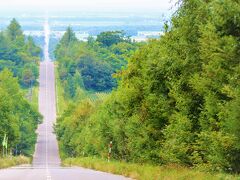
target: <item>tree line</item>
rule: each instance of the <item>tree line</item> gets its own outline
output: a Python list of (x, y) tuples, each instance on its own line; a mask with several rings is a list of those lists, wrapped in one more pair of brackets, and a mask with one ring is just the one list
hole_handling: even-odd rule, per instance
[[(36, 46), (31, 37), (25, 37), (19, 23), (14, 18), (5, 30), (0, 32), (0, 143), (4, 142), (6, 148), (7, 147), (8, 152), (11, 152), (15, 155), (22, 154), (30, 156), (33, 154), (36, 140), (36, 135), (35, 131), (38, 125), (41, 121), (41, 116), (38, 112), (37, 108), (32, 105), (25, 97), (26, 89), (28, 89), (32, 86), (37, 85), (38, 71), (38, 63), (40, 59), (40, 48)], [(4, 141), (4, 137), (7, 137), (7, 141)]]
[(225, 0), (221, 1), (215, 0), (204, 1), (196, 0), (182, 0), (178, 9), (172, 16), (171, 22), (165, 24), (165, 35), (157, 40), (152, 40), (135, 52), (128, 62), (127, 68), (123, 69), (114, 76), (119, 79), (117, 88), (114, 89), (108, 97), (94, 102), (86, 99), (70, 107), (57, 121), (56, 130), (63, 157), (94, 156), (106, 158), (108, 151), (108, 144), (112, 141), (112, 155), (114, 159), (130, 162), (161, 164), (173, 163), (213, 171), (240, 172), (240, 128), (240, 75), (240, 15), (239, 11), (240, 5), (239, 1), (233, 0)]
[(117, 80), (111, 76), (125, 66), (126, 66), (127, 60), (130, 56), (141, 44), (131, 42), (129, 38), (121, 31), (114, 31), (104, 32), (99, 34), (96, 39), (89, 37), (87, 42), (80, 41), (76, 38), (75, 34), (71, 28), (69, 27), (57, 46), (55, 52), (55, 56), (57, 60), (59, 76), (64, 89), (66, 99), (72, 100), (77, 98), (80, 93), (81, 95), (81, 89), (90, 92), (108, 92), (117, 87)]

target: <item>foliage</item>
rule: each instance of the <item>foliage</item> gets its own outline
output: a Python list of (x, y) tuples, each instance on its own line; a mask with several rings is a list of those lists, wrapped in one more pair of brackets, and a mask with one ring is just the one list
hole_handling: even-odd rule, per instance
[(109, 47), (115, 44), (117, 44), (123, 42), (130, 42), (130, 40), (125, 37), (125, 33), (122, 31), (108, 31), (106, 32), (101, 32), (97, 37), (96, 41), (100, 43), (103, 46)]
[[(69, 156), (96, 156), (103, 157), (107, 156), (109, 142), (113, 141), (112, 158), (121, 160), (142, 163), (164, 164), (173, 163), (215, 171), (240, 172), (239, 110), (240, 94), (240, 65), (239, 61), (240, 53), (240, 16), (239, 12), (240, 2), (233, 0), (226, 0), (222, 1), (216, 0), (205, 1), (193, 0), (183, 0), (177, 12), (173, 15), (170, 26), (166, 30), (165, 35), (158, 40), (153, 40), (136, 52), (129, 62), (127, 68), (115, 75), (121, 79), (118, 86), (102, 104), (84, 111), (86, 106), (77, 106), (75, 110), (70, 110), (58, 120), (57, 131), (62, 150)], [(79, 112), (85, 112), (84, 116), (75, 116)]]
[[(79, 89), (90, 91), (105, 92), (110, 91), (117, 86), (117, 81), (111, 76), (118, 71), (127, 64), (127, 60), (130, 56), (138, 47), (137, 43), (132, 43), (122, 38), (124, 37), (123, 32), (104, 32), (100, 34), (96, 41), (93, 37), (89, 37), (88, 42), (84, 42), (78, 41), (74, 33), (70, 27), (69, 27), (57, 46), (55, 53), (56, 58), (58, 62), (58, 69), (61, 82), (65, 88), (65, 97), (68, 99), (77, 99), (77, 94), (79, 94)], [(106, 41), (110, 40), (108, 36), (110, 36), (114, 39), (112, 43), (105, 46), (101, 45), (105, 39)]]
[(0, 71), (6, 68), (10, 69), (14, 74), (15, 77), (18, 77), (21, 86), (27, 88), (37, 84), (38, 72), (38, 62), (40, 59), (40, 55), (41, 51), (39, 47), (34, 44), (32, 37), (25, 37), (21, 28), (20, 24), (14, 18), (10, 24), (5, 31), (0, 32)]
[(36, 139), (36, 135), (35, 131), (39, 122), (41, 121), (41, 117), (35, 108), (32, 107), (26, 99), (24, 99), (22, 91), (20, 89), (16, 78), (13, 78), (13, 74), (5, 69), (0, 74), (0, 120), (1, 118), (0, 125), (0, 141), (2, 142), (4, 135), (7, 134), (8, 138), (8, 147), (12, 150), (15, 155), (21, 153), (27, 155), (31, 155), (34, 150)]
[(40, 48), (36, 46), (31, 37), (25, 37), (19, 24), (14, 18), (5, 31), (0, 32), (0, 142), (2, 142), (4, 135), (7, 134), (8, 138), (8, 142), (9, 152), (12, 151), (14, 155), (22, 154), (30, 156), (33, 154), (36, 140), (36, 135), (35, 131), (39, 122), (41, 121), (41, 117), (37, 110), (37, 107), (32, 105), (24, 97), (26, 92), (21, 88), (29, 88), (37, 84), (38, 74), (38, 64), (40, 53)]
[(68, 47), (70, 44), (78, 41), (75, 35), (75, 34), (71, 28), (72, 27), (68, 27), (65, 33), (60, 41), (60, 44), (66, 47)]

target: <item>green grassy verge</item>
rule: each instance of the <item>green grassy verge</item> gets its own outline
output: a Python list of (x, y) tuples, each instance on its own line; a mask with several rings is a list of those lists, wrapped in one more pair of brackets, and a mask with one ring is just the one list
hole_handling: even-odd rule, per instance
[(240, 179), (240, 177), (238, 176), (231, 175), (218, 173), (214, 174), (203, 172), (188, 168), (175, 165), (163, 166), (142, 165), (138, 164), (132, 164), (123, 162), (111, 161), (113, 162), (108, 162), (105, 160), (93, 158), (89, 158), (69, 158), (62, 161), (64, 166), (79, 166), (83, 167), (97, 170), (121, 175), (135, 179), (140, 180), (149, 180), (172, 179), (179, 179), (190, 180), (194, 179), (199, 180), (212, 179), (210, 180), (225, 179)]
[(23, 91), (25, 95), (26, 98), (29, 102), (30, 103), (37, 109), (38, 109), (38, 96), (39, 86), (33, 86), (32, 89), (23, 89)]
[(57, 115), (59, 116), (63, 113), (66, 108), (67, 108), (68, 104), (65, 100), (64, 97), (64, 89), (61, 84), (58, 71), (57, 68), (57, 62), (55, 62), (55, 80), (56, 96), (56, 101), (57, 111)]
[(30, 158), (29, 158), (22, 156), (18, 156), (16, 157), (0, 158), (0, 169), (6, 168), (8, 167), (24, 164), (30, 164)]
[(32, 105), (38, 109), (38, 98), (39, 86), (37, 86), (33, 88), (32, 93), (33, 91), (32, 96), (32, 102), (30, 103), (34, 104)]

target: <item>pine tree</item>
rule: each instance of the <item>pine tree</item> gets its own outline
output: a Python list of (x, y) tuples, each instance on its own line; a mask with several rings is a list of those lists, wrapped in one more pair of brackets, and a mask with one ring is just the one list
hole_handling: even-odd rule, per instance
[(13, 19), (12, 20), (10, 24), (7, 28), (7, 32), (8, 36), (11, 41), (16, 41), (18, 39), (22, 39), (23, 37), (23, 32), (20, 25), (15, 18)]
[(78, 40), (76, 37), (76, 36), (71, 27), (68, 27), (62, 38), (60, 42), (61, 44), (62, 45), (66, 47), (67, 47), (71, 44), (69, 43), (77, 42)]

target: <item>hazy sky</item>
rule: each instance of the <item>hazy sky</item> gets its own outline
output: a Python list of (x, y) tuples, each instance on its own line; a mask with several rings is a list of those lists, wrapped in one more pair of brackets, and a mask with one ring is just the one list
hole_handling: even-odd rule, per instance
[(75, 10), (88, 11), (141, 11), (145, 12), (158, 11), (162, 11), (169, 10), (174, 4), (175, 0), (0, 0), (0, 10), (8, 11), (21, 10), (36, 10), (44, 11), (42, 10), (67, 11)]

